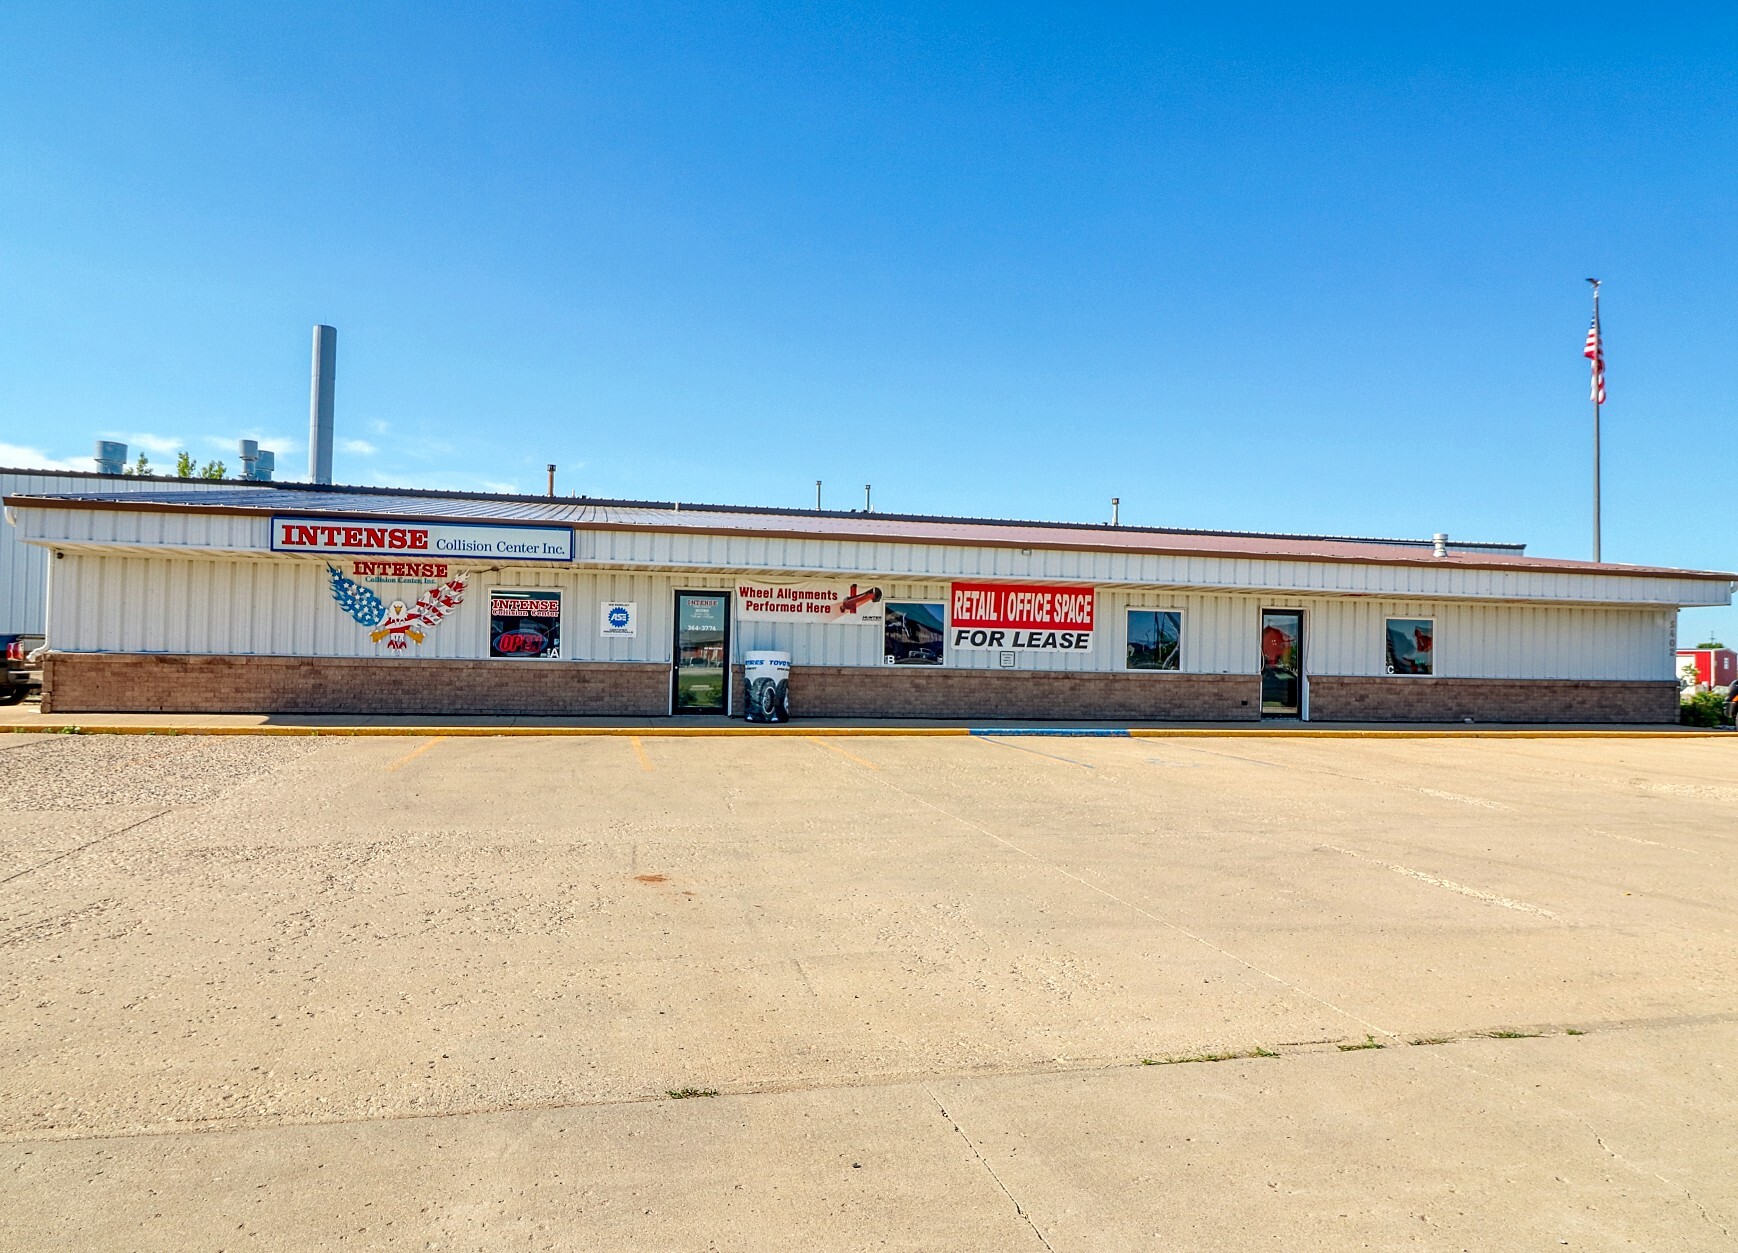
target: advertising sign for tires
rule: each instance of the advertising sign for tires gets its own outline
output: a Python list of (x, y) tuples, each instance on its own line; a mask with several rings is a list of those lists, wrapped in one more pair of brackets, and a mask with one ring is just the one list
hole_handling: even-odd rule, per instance
[(780, 584), (740, 581), (735, 586), (736, 613), (739, 620), (794, 621), (856, 625), (881, 625), (884, 620), (882, 587), (866, 582), (817, 581)]
[(1064, 585), (994, 584), (954, 582), (951, 587), (949, 641), (955, 649), (1091, 652), (1093, 642), (1095, 589)]
[(531, 658), (554, 659), (560, 657), (561, 631), (561, 594), (559, 590), (537, 589), (521, 591), (493, 589), (490, 594), (490, 634), (489, 655), (493, 658)]

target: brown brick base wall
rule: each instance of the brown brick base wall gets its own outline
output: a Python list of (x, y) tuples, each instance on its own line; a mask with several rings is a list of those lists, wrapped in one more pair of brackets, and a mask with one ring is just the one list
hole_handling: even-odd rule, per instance
[[(793, 666), (789, 694), (793, 717), (845, 717), (1227, 721), (1259, 718), (1259, 686), (1256, 676), (1160, 673), (991, 671), (916, 667), (832, 667)], [(735, 667), (736, 703), (741, 705), (741, 667)]]
[(392, 714), (662, 715), (668, 712), (669, 668), (664, 664), (550, 661), (312, 658), (262, 656), (51, 653), (45, 660), (43, 711), (58, 714), (92, 712), (215, 712)]
[[(46, 656), (43, 712), (60, 714), (90, 712), (218, 712), (388, 714), (662, 715), (668, 711), (669, 669), (665, 664), (138, 654), (54, 653)], [(986, 718), (1154, 721), (1244, 721), (1260, 718), (1256, 676), (1159, 673), (988, 671), (935, 668), (806, 666), (792, 670), (791, 703), (795, 717)], [(1317, 675), (1309, 679), (1312, 722), (1430, 722), (1457, 721), (1543, 723), (1672, 723), (1678, 718), (1675, 682), (1529, 680)], [(741, 667), (734, 667), (734, 703), (740, 704)]]
[(1309, 676), (1309, 700), (1311, 721), (1392, 721), (1415, 722), (1461, 721), (1469, 716), (1479, 722), (1558, 723), (1676, 723), (1678, 716), (1678, 685), (1672, 681), (1606, 681), (1493, 679), (1375, 676)]

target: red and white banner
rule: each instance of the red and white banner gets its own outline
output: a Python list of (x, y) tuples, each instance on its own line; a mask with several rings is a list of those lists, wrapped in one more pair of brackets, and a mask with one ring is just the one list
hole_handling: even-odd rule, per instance
[(794, 621), (856, 625), (880, 625), (884, 621), (881, 586), (866, 582), (816, 581), (782, 584), (740, 580), (734, 586), (737, 619), (747, 621)]
[(953, 582), (950, 600), (950, 638), (954, 648), (1020, 651), (1091, 651), (1094, 627), (1095, 589), (1069, 585), (998, 584)]

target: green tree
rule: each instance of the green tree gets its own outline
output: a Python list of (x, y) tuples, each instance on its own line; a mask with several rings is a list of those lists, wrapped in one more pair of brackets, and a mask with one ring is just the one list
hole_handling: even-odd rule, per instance
[(151, 469), (148, 457), (141, 451), (134, 465), (126, 468), (122, 473), (143, 476), (151, 476), (155, 472)]
[(177, 457), (175, 475), (180, 478), (192, 478), (197, 476), (197, 468), (194, 460), (187, 451), (183, 450)]
[(226, 474), (226, 465), (221, 461), (209, 461), (199, 471), (198, 477), (211, 480), (222, 480)]

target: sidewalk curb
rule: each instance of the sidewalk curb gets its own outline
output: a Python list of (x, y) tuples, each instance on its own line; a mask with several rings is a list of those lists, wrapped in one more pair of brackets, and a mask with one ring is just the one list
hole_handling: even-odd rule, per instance
[(939, 737), (1177, 738), (1434, 739), (1572, 739), (1735, 738), (1730, 731), (1695, 729), (1559, 729), (1274, 728), (1252, 727), (1202, 728), (932, 727), (807, 727), (789, 724), (730, 727), (608, 727), (369, 726), (341, 727), (282, 725), (230, 726), (136, 725), (69, 724), (0, 726), (0, 733), (80, 735), (105, 735), (497, 737), (602, 737), (685, 738), (794, 736), (805, 737)]

